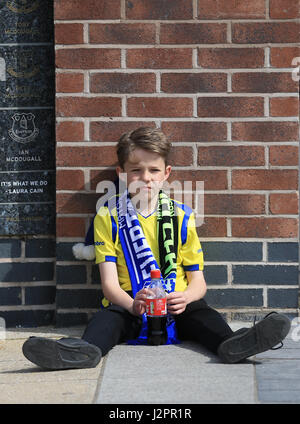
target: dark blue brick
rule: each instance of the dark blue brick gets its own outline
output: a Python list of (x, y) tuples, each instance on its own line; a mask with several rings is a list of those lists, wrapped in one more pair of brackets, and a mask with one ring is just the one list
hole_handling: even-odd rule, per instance
[(299, 259), (298, 254), (299, 250), (298, 247), (298, 243), (288, 242), (281, 242), (279, 243), (275, 242), (273, 243), (268, 243), (268, 258), (269, 262), (298, 262)]
[(25, 250), (25, 256), (29, 258), (50, 258), (55, 257), (55, 243), (53, 239), (30, 239), (26, 241)]
[(63, 266), (57, 265), (56, 270), (56, 278), (57, 284), (86, 284), (87, 280), (87, 273), (86, 266), (84, 265), (75, 265)]
[(233, 284), (272, 284), (276, 285), (280, 284), (298, 284), (298, 266), (271, 265), (258, 265), (256, 266), (252, 265), (235, 265), (232, 267), (233, 277)]
[(224, 265), (206, 265), (204, 269), (204, 276), (207, 283), (208, 284), (227, 284), (228, 280), (227, 275), (227, 267)]
[(53, 310), (17, 310), (15, 311), (0, 311), (0, 317), (4, 318), (6, 326), (6, 328), (20, 327), (25, 328), (30, 328), (35, 327), (52, 325), (54, 323), (54, 319), (55, 311)]
[(70, 243), (71, 242), (61, 242), (56, 244), (56, 257), (58, 261), (76, 261), (76, 259), (73, 254), (72, 249), (73, 245), (77, 243), (74, 242)]
[(101, 279), (99, 270), (99, 266), (97, 265), (93, 265), (92, 268), (91, 279), (91, 283), (94, 284), (101, 284)]
[(13, 305), (20, 305), (21, 303), (21, 288), (15, 287), (8, 287), (6, 288), (0, 288), (0, 305), (4, 306)]
[(298, 308), (298, 289), (268, 289), (268, 306), (274, 308)]
[(70, 289), (66, 290), (62, 289), (57, 290), (56, 302), (57, 308), (100, 308), (102, 293), (100, 290), (92, 289)]
[(88, 313), (79, 312), (73, 313), (64, 312), (64, 313), (57, 311), (56, 316), (55, 323), (57, 327), (66, 327), (87, 324), (89, 319)]
[(15, 258), (20, 257), (21, 253), (21, 242), (20, 240), (12, 239), (4, 239), (0, 240), (0, 257), (3, 258)]
[(44, 281), (49, 281), (53, 280), (54, 276), (54, 262), (28, 262), (26, 263), (0, 263), (0, 282), (21, 282)]
[(25, 290), (25, 304), (28, 305), (36, 305), (53, 304), (55, 303), (56, 287), (57, 286), (39, 286), (35, 287), (26, 287)]
[(231, 307), (229, 308), (244, 307), (252, 307), (256, 306), (261, 307), (263, 304), (263, 289), (229, 289), (208, 289), (205, 299), (209, 305), (218, 308)]
[(237, 261), (262, 261), (262, 243), (256, 242), (201, 242), (203, 249), (205, 261), (228, 261), (232, 262)]

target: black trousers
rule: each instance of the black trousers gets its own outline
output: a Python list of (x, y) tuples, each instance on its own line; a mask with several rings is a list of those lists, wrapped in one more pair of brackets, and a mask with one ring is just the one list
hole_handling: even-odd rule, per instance
[[(219, 345), (226, 339), (232, 336), (233, 332), (220, 313), (208, 306), (204, 299), (202, 299), (188, 304), (186, 310), (181, 314), (174, 316), (179, 339), (183, 341), (186, 340), (197, 342), (211, 351), (216, 354)], [(97, 346), (101, 349), (103, 356), (116, 345), (138, 337), (142, 323), (142, 318), (134, 316), (122, 307), (115, 305), (111, 305), (96, 313), (88, 324), (82, 337), (86, 341)]]

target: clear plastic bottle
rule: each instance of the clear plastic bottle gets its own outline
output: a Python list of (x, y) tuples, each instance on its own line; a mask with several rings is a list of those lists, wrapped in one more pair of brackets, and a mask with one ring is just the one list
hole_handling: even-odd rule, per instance
[(160, 270), (151, 270), (151, 284), (147, 287), (152, 293), (148, 295), (146, 302), (146, 309), (148, 329), (148, 344), (155, 345), (165, 344), (167, 340), (167, 332), (166, 328), (167, 316), (167, 310), (166, 293), (163, 287), (161, 280), (161, 275)]

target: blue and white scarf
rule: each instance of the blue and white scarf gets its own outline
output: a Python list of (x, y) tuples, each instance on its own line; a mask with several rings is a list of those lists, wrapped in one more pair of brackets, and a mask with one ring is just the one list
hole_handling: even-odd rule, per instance
[[(148, 286), (151, 282), (150, 273), (151, 269), (160, 269), (146, 239), (134, 208), (130, 198), (129, 194), (126, 190), (117, 200), (117, 211), (119, 227), (119, 236), (130, 278), (132, 287), (133, 297), (143, 288)], [(178, 229), (177, 218), (174, 212), (174, 203), (164, 192), (160, 191), (159, 195), (157, 213), (157, 226), (162, 278), (163, 287), (167, 293), (174, 291), (176, 280), (176, 260), (178, 240)], [(180, 343), (177, 336), (175, 321), (172, 315), (168, 314), (167, 319), (167, 330), (168, 336), (166, 344)], [(145, 313), (142, 317), (142, 328), (138, 339), (128, 341), (129, 344), (147, 344), (147, 318)]]

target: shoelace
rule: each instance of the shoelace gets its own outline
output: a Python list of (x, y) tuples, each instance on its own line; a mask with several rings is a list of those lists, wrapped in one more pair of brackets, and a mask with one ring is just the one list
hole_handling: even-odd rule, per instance
[[(284, 342), (280, 341), (280, 345), (276, 347), (276, 346), (270, 349), (273, 350), (277, 350), (283, 347), (283, 343)], [(264, 319), (271, 315), (272, 314), (277, 314), (277, 312), (275, 311), (273, 311), (269, 313), (262, 319)], [(256, 314), (254, 317), (253, 326), (255, 326), (256, 322)]]

